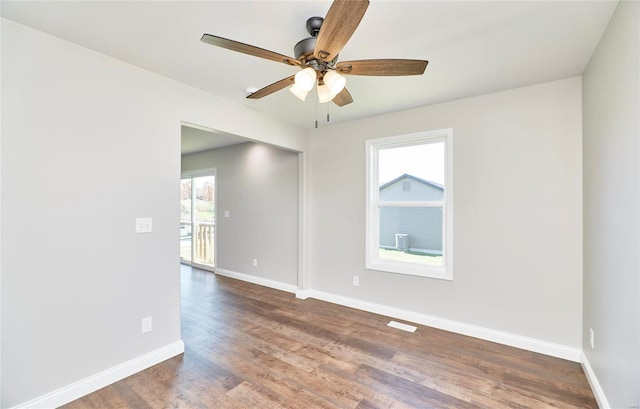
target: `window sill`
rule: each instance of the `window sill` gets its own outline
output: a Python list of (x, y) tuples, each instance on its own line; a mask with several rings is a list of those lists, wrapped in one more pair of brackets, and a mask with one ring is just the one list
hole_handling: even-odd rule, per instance
[(439, 266), (430, 266), (408, 263), (401, 263), (387, 262), (379, 260), (367, 262), (365, 268), (371, 270), (400, 274), (451, 281), (453, 280), (452, 274), (443, 267)]

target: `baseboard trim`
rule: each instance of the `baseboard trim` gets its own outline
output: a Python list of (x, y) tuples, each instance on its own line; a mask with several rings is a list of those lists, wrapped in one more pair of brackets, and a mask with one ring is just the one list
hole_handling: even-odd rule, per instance
[(292, 293), (299, 299), (313, 298), (361, 310), (453, 332), (526, 350), (581, 363), (582, 350), (581, 349), (492, 329), (474, 325), (441, 318), (411, 311), (328, 293), (311, 289), (307, 290), (299, 290), (296, 286), (276, 281), (250, 275), (217, 268), (216, 273), (225, 276)]
[(30, 409), (55, 408), (61, 406), (118, 381), (166, 360), (184, 352), (184, 342), (180, 340), (103, 371), (24, 403), (14, 407), (11, 409)]
[(526, 350), (577, 362), (581, 362), (581, 349), (496, 330), (432, 316), (425, 314), (369, 302), (310, 289), (307, 293), (309, 297), (349, 307), (386, 316), (453, 332)]
[(600, 409), (610, 409), (611, 407), (609, 404), (605, 394), (586, 356), (583, 351), (581, 355), (581, 363), (587, 379), (590, 385)]
[(311, 290), (297, 290), (295, 294), (296, 298), (303, 300), (309, 298), (311, 294)]
[(298, 291), (298, 287), (295, 285), (285, 283), (248, 274), (233, 271), (219, 268), (216, 268), (214, 273), (224, 276), (271, 288), (295, 294)]

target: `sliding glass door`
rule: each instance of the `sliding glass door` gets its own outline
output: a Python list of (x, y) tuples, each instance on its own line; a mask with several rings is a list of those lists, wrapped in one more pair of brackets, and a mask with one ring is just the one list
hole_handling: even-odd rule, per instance
[(200, 173), (192, 176), (185, 174), (181, 180), (181, 190), (180, 237), (180, 257), (182, 263), (212, 269), (215, 263), (215, 170), (209, 170), (205, 176)]

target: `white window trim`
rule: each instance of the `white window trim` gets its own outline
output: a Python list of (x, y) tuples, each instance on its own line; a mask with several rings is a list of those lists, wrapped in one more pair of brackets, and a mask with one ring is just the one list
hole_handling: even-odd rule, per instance
[[(452, 128), (438, 130), (366, 140), (366, 143), (366, 241), (366, 269), (448, 280), (453, 280), (453, 238), (452, 165)], [(409, 146), (425, 142), (429, 143), (444, 142), (445, 150), (445, 181), (444, 206), (439, 202), (409, 202), (387, 203), (396, 206), (443, 207), (443, 266), (435, 266), (386, 260), (381, 260), (378, 255), (379, 232), (378, 201), (379, 197), (378, 168), (378, 151), (382, 149)]]

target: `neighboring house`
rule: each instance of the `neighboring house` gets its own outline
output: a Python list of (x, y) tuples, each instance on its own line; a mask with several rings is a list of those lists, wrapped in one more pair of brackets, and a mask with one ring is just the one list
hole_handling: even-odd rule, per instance
[[(380, 209), (380, 246), (384, 248), (393, 248), (431, 254), (442, 254), (442, 224), (443, 216), (441, 207), (427, 208), (395, 207), (385, 207)], [(404, 174), (378, 187), (380, 201), (395, 202), (420, 201), (431, 201), (438, 202), (443, 200), (444, 192), (444, 186), (434, 182), (423, 179), (408, 174)]]

